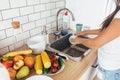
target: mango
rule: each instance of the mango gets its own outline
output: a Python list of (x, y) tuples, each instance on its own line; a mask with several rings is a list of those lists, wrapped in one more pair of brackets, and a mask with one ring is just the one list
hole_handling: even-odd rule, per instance
[(11, 80), (15, 80), (15, 78), (17, 71), (11, 67), (7, 69), (9, 73)]
[(18, 72), (17, 72), (16, 76), (17, 80), (20, 80), (25, 77), (29, 75), (30, 71), (31, 70), (27, 67), (29, 66), (23, 66), (23, 68), (22, 66)]

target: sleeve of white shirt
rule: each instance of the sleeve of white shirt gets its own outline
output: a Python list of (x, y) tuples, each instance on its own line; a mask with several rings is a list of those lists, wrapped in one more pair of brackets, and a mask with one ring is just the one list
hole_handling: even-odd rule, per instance
[(120, 18), (120, 9), (116, 14), (114, 18)]

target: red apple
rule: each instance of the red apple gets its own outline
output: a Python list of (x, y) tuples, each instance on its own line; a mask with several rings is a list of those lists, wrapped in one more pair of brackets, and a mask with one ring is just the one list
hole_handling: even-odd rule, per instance
[(14, 66), (13, 65), (13, 61), (12, 61), (6, 60), (8, 61), (3, 61), (2, 64), (7, 68)]

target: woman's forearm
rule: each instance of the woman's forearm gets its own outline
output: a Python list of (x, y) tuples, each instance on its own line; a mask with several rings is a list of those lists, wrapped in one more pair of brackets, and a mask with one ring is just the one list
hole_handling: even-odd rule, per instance
[(88, 34), (99, 35), (101, 33), (101, 29), (96, 29), (94, 30), (85, 30), (85, 33)]

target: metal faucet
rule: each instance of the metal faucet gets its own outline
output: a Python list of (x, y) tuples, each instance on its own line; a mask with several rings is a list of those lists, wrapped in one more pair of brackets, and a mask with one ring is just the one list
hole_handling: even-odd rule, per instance
[(66, 10), (70, 13), (72, 17), (72, 21), (75, 21), (75, 18), (72, 12), (67, 8), (63, 8), (61, 9), (57, 12), (56, 19), (56, 31), (54, 33), (56, 39), (58, 39), (60, 37), (60, 33), (61, 33), (58, 28), (58, 17), (61, 11)]
[(57, 26), (56, 30), (58, 31), (58, 17), (61, 11), (66, 10), (70, 13), (72, 17), (72, 21), (75, 21), (75, 18), (72, 12), (67, 8), (63, 8), (61, 9), (57, 12), (56, 19), (56, 28)]

